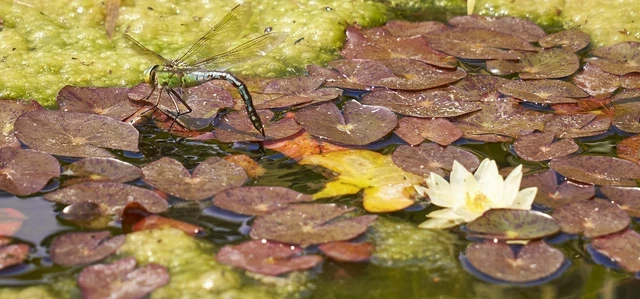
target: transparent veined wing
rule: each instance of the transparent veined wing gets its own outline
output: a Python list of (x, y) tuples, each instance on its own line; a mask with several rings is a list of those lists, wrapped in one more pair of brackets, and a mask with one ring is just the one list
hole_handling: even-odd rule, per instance
[(154, 56), (160, 60), (166, 65), (171, 63), (172, 62), (162, 56), (158, 53), (146, 47), (129, 35), (125, 33), (124, 36), (126, 38), (136, 45), (139, 48), (145, 52), (145, 53), (150, 54)]

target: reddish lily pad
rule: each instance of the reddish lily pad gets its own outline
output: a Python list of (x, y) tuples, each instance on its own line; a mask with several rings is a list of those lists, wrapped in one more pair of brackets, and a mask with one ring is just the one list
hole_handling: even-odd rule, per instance
[(368, 261), (374, 249), (372, 244), (368, 242), (357, 243), (349, 242), (330, 242), (318, 246), (318, 248), (321, 252), (329, 257), (334, 260), (341, 262), (359, 262)]
[(283, 208), (272, 212), (268, 214), (258, 216), (253, 223), (250, 235), (254, 239), (264, 239), (291, 244), (299, 244), (303, 245), (320, 244), (328, 242), (349, 240), (356, 237), (365, 232), (368, 226), (375, 221), (377, 215), (368, 215), (338, 220), (336, 218), (352, 210), (352, 208), (330, 204), (293, 204)]
[(535, 211), (511, 209), (491, 209), (486, 212), (480, 217), (466, 225), (466, 228), (475, 236), (487, 239), (514, 240), (524, 240), (539, 239), (554, 235), (560, 231), (560, 227), (552, 217), (544, 213)]
[(135, 166), (126, 162), (111, 158), (93, 157), (95, 158), (86, 158), (75, 162), (65, 167), (65, 171), (61, 174), (69, 176), (73, 176), (72, 183), (76, 183), (88, 181), (110, 181), (123, 183), (137, 179), (142, 176), (142, 170)]
[(111, 157), (112, 155), (102, 147), (138, 152), (138, 131), (132, 125), (115, 120), (109, 117), (91, 114), (45, 110), (39, 110), (22, 114), (15, 122), (16, 135), (21, 141), (31, 148), (57, 155), (79, 157)]
[(640, 179), (640, 166), (632, 162), (614, 157), (600, 156), (567, 156), (554, 159), (549, 162), (549, 167), (566, 177), (578, 181), (598, 185), (623, 186), (636, 186), (635, 179)]
[(582, 31), (577, 29), (568, 29), (570, 30), (565, 30), (543, 37), (538, 40), (539, 45), (545, 48), (560, 47), (566, 51), (575, 52), (579, 51), (583, 49), (589, 45), (590, 41), (590, 36)]
[[(216, 128), (215, 134), (215, 138), (220, 141), (225, 142), (254, 141), (262, 141), (264, 139), (254, 127), (245, 111), (237, 111), (226, 114)], [(268, 139), (278, 139), (288, 137), (300, 131), (301, 127), (292, 117), (285, 117), (276, 121), (271, 121), (275, 113), (268, 110), (258, 110), (258, 114), (264, 126), (265, 132)]]
[(344, 144), (363, 145), (373, 142), (383, 137), (393, 130), (397, 124), (397, 119), (394, 113), (390, 110), (384, 107), (367, 105), (363, 105), (353, 99), (344, 105), (342, 114), (335, 104), (331, 103), (325, 103), (304, 108), (300, 110), (296, 113), (296, 120), (311, 134), (315, 136)]
[(67, 85), (60, 90), (57, 97), (57, 101), (61, 111), (68, 112), (77, 112), (95, 114), (106, 116), (122, 121), (128, 118), (141, 109), (149, 110), (151, 105), (147, 105), (130, 101), (128, 94), (130, 88), (112, 87), (77, 87)]
[(614, 104), (614, 115), (613, 124), (619, 129), (626, 132), (635, 133), (640, 133), (640, 102), (618, 102)]
[(588, 94), (579, 88), (572, 84), (564, 81), (554, 80), (543, 80), (525, 81), (513, 80), (515, 81), (510, 81), (498, 87), (498, 90), (502, 93), (525, 101), (544, 104), (565, 103), (572, 103), (576, 102), (575, 98), (581, 98), (588, 97)]
[(429, 45), (435, 49), (459, 58), (472, 59), (518, 59), (518, 55), (502, 49), (506, 49), (528, 51), (535, 51), (535, 48), (525, 40), (519, 37), (512, 35), (489, 30), (473, 28), (454, 28), (430, 33), (426, 38)]
[(555, 112), (557, 114), (584, 114), (582, 113), (594, 114), (602, 117), (613, 118), (614, 114), (614, 106), (610, 105), (611, 99), (607, 98), (601, 99), (593, 97), (588, 97), (590, 98), (580, 99), (577, 103), (569, 104), (555, 104), (550, 106)]
[(126, 257), (109, 264), (100, 264), (89, 266), (83, 269), (78, 276), (78, 286), (83, 294), (83, 298), (89, 299), (112, 298), (143, 298), (152, 291), (168, 283), (170, 278), (168, 270), (164, 266), (154, 263), (150, 263), (136, 269), (136, 260), (132, 257)]
[(621, 209), (625, 211), (632, 217), (640, 217), (640, 188), (636, 187), (623, 187), (603, 186), (599, 189), (606, 197), (614, 203), (618, 205)]
[(551, 247), (542, 241), (531, 242), (521, 248), (516, 255), (509, 245), (502, 243), (486, 242), (482, 243), (473, 243), (468, 246), (465, 252), (466, 258), (477, 270), (493, 278), (504, 281), (515, 283), (522, 283), (531, 282), (551, 276), (560, 269), (565, 260), (563, 253), (559, 250)]
[(162, 191), (177, 197), (189, 200), (202, 200), (210, 197), (225, 189), (240, 186), (244, 183), (247, 178), (245, 171), (239, 166), (226, 161), (218, 157), (211, 157), (202, 162), (194, 169), (192, 174), (179, 162), (171, 158), (165, 157), (148, 164), (142, 168), (144, 176), (143, 180), (150, 185)]
[(640, 272), (640, 234), (631, 229), (627, 229), (620, 233), (610, 235), (596, 238), (591, 241), (590, 245), (600, 253), (606, 256), (626, 271), (631, 272)]
[(214, 205), (227, 210), (246, 215), (262, 215), (287, 206), (288, 204), (298, 202), (313, 201), (312, 195), (306, 195), (290, 189), (282, 187), (258, 186), (245, 186), (225, 190), (217, 194), (214, 200)]
[(612, 45), (598, 48), (590, 52), (597, 58), (586, 59), (588, 62), (598, 67), (604, 71), (616, 75), (623, 75), (634, 72), (640, 72), (640, 42), (623, 42)]
[(622, 140), (616, 144), (616, 152), (618, 157), (637, 163), (640, 163), (640, 135), (635, 135), (630, 137), (629, 137)]
[(444, 89), (429, 90), (419, 92), (399, 91), (395, 91), (383, 89), (375, 89), (363, 97), (362, 103), (370, 105), (375, 105), (387, 107), (395, 112), (410, 116), (423, 117), (445, 117), (458, 116), (482, 109), (478, 102), (463, 101), (457, 101), (451, 97), (451, 93)]
[(57, 237), (53, 240), (49, 249), (49, 253), (54, 263), (65, 266), (87, 264), (101, 260), (114, 253), (120, 246), (124, 244), (126, 237), (125, 235), (120, 235), (109, 238), (111, 232), (105, 231), (87, 232), (67, 233)]
[(8, 245), (0, 245), (0, 270), (22, 263), (23, 261), (27, 259), (30, 250), (30, 246), (26, 244), (10, 244)]
[(320, 88), (325, 79), (318, 77), (306, 76), (289, 78), (275, 79), (271, 80), (264, 88), (262, 93), (269, 96), (269, 100), (261, 103), (254, 100), (256, 109), (276, 108), (280, 108), (312, 104), (332, 100), (337, 98), (342, 94), (342, 90), (337, 88)]
[(45, 199), (64, 204), (73, 204), (81, 202), (91, 202), (100, 205), (103, 215), (120, 215), (127, 204), (133, 202), (138, 202), (148, 210), (154, 213), (159, 213), (168, 209), (168, 204), (166, 200), (153, 191), (130, 185), (113, 182), (87, 182), (69, 186), (69, 187), (45, 194)]
[(450, 91), (453, 96), (456, 100), (471, 101), (495, 101), (500, 95), (497, 89), (500, 86), (509, 81), (509, 80), (500, 77), (488, 75), (470, 75), (455, 83), (447, 87), (447, 90)]
[(499, 75), (508, 75), (513, 73), (517, 73), (521, 79), (543, 79), (560, 78), (569, 76), (576, 72), (580, 66), (579, 58), (572, 52), (566, 51), (562, 49), (548, 49), (539, 52), (531, 53), (523, 52), (520, 56), (519, 61), (515, 62), (508, 60), (492, 60), (486, 62), (486, 67), (492, 74)]
[(595, 196), (595, 187), (592, 185), (576, 183), (572, 181), (565, 181), (558, 185), (557, 176), (555, 171), (551, 169), (531, 175), (525, 175), (522, 180), (521, 184), (521, 188), (535, 187), (539, 188), (536, 194), (535, 203), (541, 204), (550, 208), (555, 208), (570, 202), (591, 199)]
[(153, 214), (148, 216), (137, 222), (132, 226), (132, 231), (139, 231), (156, 229), (167, 228), (173, 228), (178, 229), (189, 235), (193, 236), (205, 230), (203, 228), (193, 224), (186, 222)]
[(262, 240), (252, 240), (236, 245), (229, 245), (225, 246), (217, 253), (216, 258), (220, 263), (245, 269), (249, 271), (266, 275), (275, 276), (293, 271), (309, 269), (321, 263), (323, 258), (318, 255), (308, 255), (300, 256), (303, 250), (299, 247), (273, 242)]
[(20, 149), (11, 147), (0, 148), (0, 190), (22, 196), (32, 194), (39, 191), (52, 179), (60, 176), (60, 166), (57, 160), (49, 154), (37, 151)]
[(593, 136), (604, 133), (610, 128), (612, 122), (610, 117), (604, 116), (598, 116), (594, 114), (569, 114), (565, 115), (554, 115), (545, 125), (545, 132), (552, 132), (556, 137), (563, 138), (575, 138)]
[(398, 120), (398, 125), (395, 131), (396, 135), (411, 145), (417, 145), (421, 143), (426, 139), (445, 146), (450, 144), (462, 137), (462, 132), (453, 124), (446, 119), (442, 118), (437, 118), (431, 119), (411, 117), (404, 117)]
[(468, 171), (474, 171), (479, 165), (479, 160), (477, 156), (470, 152), (458, 147), (452, 146), (443, 147), (433, 143), (429, 143), (414, 147), (402, 145), (397, 148), (392, 155), (393, 162), (401, 168), (406, 171), (427, 177), (432, 172), (444, 177), (448, 175), (452, 169), (453, 162), (457, 161), (463, 165)]
[(329, 65), (337, 70), (338, 72), (314, 66), (308, 66), (307, 68), (310, 76), (316, 76), (324, 78), (326, 86), (331, 86), (345, 88), (366, 90), (370, 89), (374, 86), (373, 82), (383, 78), (394, 78), (394, 73), (390, 70), (381, 62), (365, 59), (352, 59), (350, 60), (338, 60), (330, 62)]
[(455, 27), (474, 28), (490, 30), (517, 36), (530, 42), (535, 42), (546, 35), (544, 31), (537, 25), (530, 20), (513, 17), (489, 17), (477, 15), (466, 15), (464, 16), (457, 16), (448, 20), (448, 23)]
[(532, 133), (532, 134), (520, 137), (514, 142), (514, 151), (524, 160), (537, 162), (551, 159), (571, 154), (578, 151), (579, 147), (573, 139), (564, 139), (554, 142), (554, 133)]
[(582, 233), (586, 238), (593, 238), (621, 231), (628, 227), (630, 223), (630, 218), (625, 211), (619, 208), (616, 204), (600, 199), (577, 201), (566, 204), (554, 209), (551, 216), (558, 222), (563, 232), (574, 234)]
[(23, 223), (27, 218), (23, 213), (15, 209), (11, 208), (0, 208), (0, 241), (2, 238), (2, 236), (11, 236), (15, 234), (19, 230)]
[(349, 149), (345, 147), (321, 140), (310, 135), (307, 131), (303, 129), (296, 134), (284, 139), (273, 141), (265, 141), (264, 146), (265, 148), (280, 152), (286, 156), (295, 160), (299, 160), (307, 156), (323, 153), (328, 153), (334, 151), (340, 151)]
[(0, 139), (0, 148), (5, 147), (20, 147), (20, 142), (14, 135), (14, 124), (17, 118), (24, 113), (31, 111), (42, 109), (42, 108), (36, 101), (20, 101), (0, 100), (0, 118), (1, 122)]
[(382, 27), (390, 32), (393, 36), (400, 37), (410, 37), (418, 35), (423, 35), (427, 34), (431, 32), (439, 31), (448, 28), (448, 26), (440, 22), (431, 21), (419, 22), (413, 22), (402, 20), (391, 20)]
[(620, 77), (603, 71), (594, 65), (587, 62), (583, 67), (584, 68), (571, 78), (571, 82), (593, 96), (601, 98), (609, 97), (617, 88), (623, 84)]
[(461, 68), (452, 69), (435, 67), (423, 62), (412, 59), (404, 58), (394, 58), (381, 61), (394, 75), (394, 77), (382, 77), (375, 80), (371, 81), (371, 85), (384, 87), (392, 89), (409, 90), (422, 90), (440, 86), (455, 82), (463, 78), (468, 74)]

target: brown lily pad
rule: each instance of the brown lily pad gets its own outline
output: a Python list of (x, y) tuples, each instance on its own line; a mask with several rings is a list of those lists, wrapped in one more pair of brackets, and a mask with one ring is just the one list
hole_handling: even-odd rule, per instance
[(422, 90), (440, 86), (455, 82), (463, 78), (467, 75), (466, 71), (460, 68), (453, 69), (436, 67), (426, 63), (412, 59), (404, 58), (394, 58), (381, 61), (394, 75), (393, 77), (382, 77), (375, 80), (371, 81), (371, 85), (384, 87), (392, 89), (407, 90)]
[(319, 245), (318, 248), (321, 252), (329, 257), (334, 260), (341, 262), (361, 262), (368, 261), (372, 253), (374, 248), (372, 244), (368, 242), (357, 243), (349, 242), (332, 242)]
[(513, 73), (517, 73), (521, 79), (545, 79), (560, 78), (569, 76), (576, 72), (580, 66), (579, 58), (572, 52), (566, 51), (562, 49), (548, 49), (538, 52), (530, 53), (524, 52), (520, 54), (519, 61), (505, 60), (491, 60), (486, 62), (486, 67), (492, 74), (499, 75), (508, 75)]
[(551, 208), (555, 208), (570, 202), (582, 200), (588, 200), (593, 198), (596, 192), (594, 185), (576, 183), (572, 181), (564, 181), (559, 185), (555, 170), (550, 169), (543, 172), (523, 176), (521, 184), (521, 188), (536, 187), (538, 188), (534, 202)]
[(281, 108), (304, 105), (328, 101), (338, 98), (342, 94), (342, 90), (337, 88), (320, 88), (325, 79), (318, 77), (306, 76), (289, 78), (275, 79), (271, 80), (264, 88), (262, 94), (268, 95), (268, 101), (260, 102), (254, 100), (256, 109), (277, 108)]
[(532, 134), (520, 137), (514, 142), (514, 151), (524, 160), (537, 162), (551, 159), (571, 154), (579, 150), (579, 146), (571, 139), (564, 139), (554, 142), (554, 133), (532, 133)]
[(582, 233), (586, 238), (593, 238), (621, 231), (628, 227), (630, 223), (630, 218), (625, 211), (619, 208), (616, 204), (600, 199), (593, 199), (573, 202), (563, 205), (555, 209), (552, 213), (552, 217), (558, 222), (563, 232), (574, 234)]
[(307, 69), (310, 76), (320, 77), (325, 79), (325, 86), (366, 90), (373, 88), (375, 82), (383, 78), (393, 78), (395, 74), (381, 62), (365, 59), (352, 59), (348, 60), (337, 60), (329, 63), (329, 65), (338, 71), (335, 71), (314, 66), (308, 66)]
[(14, 124), (17, 118), (24, 113), (31, 111), (42, 109), (42, 107), (35, 101), (20, 101), (0, 100), (0, 118), (1, 122), (0, 124), (1, 128), (0, 133), (0, 148), (5, 147), (20, 147), (20, 142), (14, 135)]
[(69, 176), (73, 176), (72, 183), (76, 183), (88, 181), (110, 181), (124, 183), (140, 178), (142, 175), (142, 170), (135, 166), (126, 162), (111, 158), (93, 157), (95, 158), (86, 158), (75, 162), (65, 167), (65, 171), (61, 174)]
[(402, 91), (395, 91), (383, 89), (375, 89), (363, 97), (362, 103), (370, 105), (375, 105), (387, 107), (395, 112), (406, 115), (418, 117), (447, 117), (463, 115), (481, 109), (480, 103), (467, 101), (457, 101), (451, 97), (451, 93), (444, 89), (439, 89), (416, 92)]
[(598, 67), (604, 71), (616, 75), (623, 75), (635, 72), (640, 72), (640, 42), (634, 42), (630, 41), (628, 42), (622, 42), (612, 45), (602, 47), (592, 50), (591, 52), (596, 58), (587, 59), (588, 62)]
[(413, 22), (402, 20), (390, 20), (382, 27), (390, 32), (393, 36), (400, 37), (410, 37), (418, 35), (423, 35), (427, 34), (431, 32), (439, 31), (448, 28), (448, 26), (440, 22), (433, 21), (417, 22)]
[(100, 205), (92, 202), (79, 202), (67, 206), (58, 214), (58, 218), (66, 222), (69, 222), (82, 228), (101, 229), (107, 228), (113, 220), (113, 215), (105, 215)]
[(473, 171), (479, 166), (480, 162), (477, 156), (470, 152), (458, 147), (452, 146), (443, 147), (433, 143), (429, 143), (414, 147), (402, 145), (397, 148), (392, 155), (393, 162), (405, 171), (411, 172), (426, 177), (432, 172), (444, 177), (448, 175), (451, 171), (453, 166), (453, 162), (457, 161), (463, 165), (468, 171)]
[(177, 197), (189, 200), (202, 200), (210, 197), (225, 189), (242, 185), (247, 178), (245, 171), (239, 166), (226, 161), (218, 157), (211, 157), (202, 162), (194, 169), (192, 174), (179, 162), (171, 158), (165, 157), (148, 164), (142, 168), (144, 175), (143, 180), (150, 185), (162, 191)]
[(20, 149), (11, 147), (0, 148), (0, 190), (14, 194), (24, 196), (40, 191), (52, 178), (56, 178), (60, 176), (60, 166), (57, 160), (49, 154), (37, 151)]
[(259, 186), (244, 186), (225, 190), (217, 194), (214, 200), (214, 205), (221, 208), (245, 215), (262, 215), (284, 207), (291, 203), (311, 201), (313, 200), (312, 196), (300, 193), (296, 191), (283, 187)]
[(524, 240), (539, 239), (554, 235), (560, 231), (560, 227), (552, 217), (544, 213), (535, 211), (514, 209), (490, 209), (480, 217), (469, 223), (466, 226), (473, 236), (480, 237), (486, 239), (513, 240)]
[(67, 233), (57, 237), (53, 240), (49, 249), (49, 253), (54, 263), (65, 266), (87, 264), (101, 260), (114, 253), (124, 243), (126, 236), (120, 235), (109, 238), (111, 232), (105, 231), (89, 232)]
[(623, 84), (620, 76), (614, 75), (603, 71), (595, 65), (587, 63), (583, 66), (582, 70), (577, 73), (571, 78), (571, 82), (582, 89), (590, 95), (595, 97), (602, 98), (608, 97), (619, 87)]
[(622, 101), (614, 103), (614, 115), (613, 124), (619, 129), (626, 132), (635, 133), (640, 133), (640, 102), (625, 102)]
[(26, 260), (28, 256), (30, 250), (30, 246), (26, 244), (11, 244), (7, 245), (0, 245), (0, 270), (2, 270), (19, 264)]
[(636, 186), (635, 179), (640, 179), (640, 166), (632, 162), (614, 157), (602, 156), (567, 156), (550, 160), (549, 167), (566, 177), (576, 181), (598, 185), (623, 186)]
[(591, 40), (589, 35), (580, 30), (576, 29), (568, 29), (570, 30), (565, 30), (555, 33), (543, 37), (538, 40), (539, 45), (545, 48), (561, 47), (563, 49), (567, 51), (574, 52), (580, 51), (588, 46)]
[(495, 101), (500, 95), (497, 89), (500, 86), (510, 81), (501, 77), (489, 75), (484, 75), (470, 75), (448, 86), (447, 89), (456, 100), (469, 101)]
[[(254, 127), (245, 111), (235, 111), (225, 115), (217, 126), (215, 132), (215, 139), (224, 142), (262, 141), (264, 138)], [(286, 116), (279, 120), (275, 121), (271, 121), (275, 113), (268, 110), (258, 110), (258, 114), (264, 126), (266, 137), (268, 139), (276, 139), (285, 138), (295, 134), (301, 130), (301, 126), (291, 117)]]
[(517, 36), (530, 42), (535, 42), (546, 35), (544, 31), (536, 24), (530, 20), (513, 17), (491, 17), (476, 15), (466, 15), (464, 16), (457, 16), (449, 19), (448, 23), (455, 27), (474, 28), (490, 30)]
[(515, 81), (510, 81), (498, 87), (498, 90), (502, 93), (525, 101), (543, 104), (568, 103), (575, 103), (577, 98), (581, 98), (588, 97), (588, 94), (579, 88), (572, 84), (567, 82), (556, 80), (541, 80), (527, 81), (513, 80)]
[(594, 114), (567, 114), (563, 115), (555, 115), (546, 122), (544, 130), (546, 132), (552, 133), (559, 138), (575, 138), (593, 136), (604, 133), (610, 128), (612, 122), (610, 117), (599, 117)]
[(610, 235), (596, 238), (593, 239), (590, 244), (593, 248), (610, 259), (626, 271), (631, 272), (640, 272), (640, 234), (631, 229), (627, 229), (620, 233)]
[(462, 137), (462, 133), (456, 126), (446, 119), (442, 118), (437, 118), (431, 119), (411, 117), (404, 117), (399, 119), (397, 127), (395, 131), (396, 135), (411, 145), (417, 145), (421, 143), (426, 139), (432, 141), (441, 145), (446, 146), (452, 143)]
[(69, 112), (75, 112), (95, 114), (106, 116), (122, 121), (133, 115), (141, 109), (149, 110), (152, 106), (130, 101), (128, 94), (130, 88), (112, 87), (77, 87), (67, 85), (60, 90), (57, 97), (57, 101), (62, 111)]
[(601, 186), (600, 191), (611, 201), (616, 204), (630, 216), (635, 218), (640, 217), (640, 188), (636, 187), (621, 187), (605, 186)]
[(454, 28), (430, 33), (426, 38), (429, 46), (440, 51), (459, 58), (472, 59), (518, 59), (519, 55), (511, 52), (505, 51), (505, 49), (527, 51), (535, 51), (535, 48), (527, 41), (519, 37), (512, 35), (484, 29), (472, 28)]
[(616, 144), (616, 152), (618, 157), (637, 163), (640, 163), (640, 135), (635, 135), (630, 137), (629, 137), (622, 140)]

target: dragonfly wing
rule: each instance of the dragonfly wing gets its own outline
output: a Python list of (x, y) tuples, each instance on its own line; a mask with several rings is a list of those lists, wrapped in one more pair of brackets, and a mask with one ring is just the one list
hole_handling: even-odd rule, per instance
[(198, 62), (226, 51), (240, 34), (250, 19), (252, 14), (251, 3), (243, 3), (236, 6), (215, 25), (204, 34), (191, 42), (183, 49), (178, 57), (173, 61), (173, 65), (188, 68)]
[(171, 62), (167, 59), (163, 57), (158, 53), (146, 47), (129, 35), (125, 33), (124, 37), (128, 39), (138, 47), (144, 51), (145, 53), (150, 54), (161, 60), (165, 65)]
[(263, 57), (280, 44), (286, 39), (287, 35), (286, 33), (267, 33), (246, 42), (226, 52), (210, 57), (204, 59), (193, 64), (192, 68), (205, 69), (210, 70), (223, 71), (232, 66), (237, 64), (246, 62)]

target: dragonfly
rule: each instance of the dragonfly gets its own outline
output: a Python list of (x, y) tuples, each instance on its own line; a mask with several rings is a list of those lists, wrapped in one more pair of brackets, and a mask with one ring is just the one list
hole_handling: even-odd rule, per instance
[[(163, 63), (152, 66), (144, 71), (144, 81), (151, 86), (152, 90), (146, 100), (155, 92), (156, 88), (160, 88), (154, 107), (158, 107), (161, 95), (165, 92), (170, 96), (177, 110), (175, 118), (193, 111), (176, 90), (197, 86), (212, 80), (225, 80), (237, 89), (244, 103), (245, 108), (254, 128), (265, 138), (265, 133), (263, 125), (254, 106), (251, 95), (245, 83), (226, 70), (234, 65), (257, 59), (264, 56), (284, 41), (288, 35), (282, 33), (268, 32), (232, 48), (232, 46), (247, 24), (252, 14), (251, 3), (238, 4), (218, 22), (200, 37), (192, 41), (183, 48), (176, 59), (168, 60), (158, 53), (148, 48), (129, 35), (125, 33), (124, 36), (143, 51), (154, 56)], [(180, 113), (176, 99), (186, 108), (186, 112)]]

